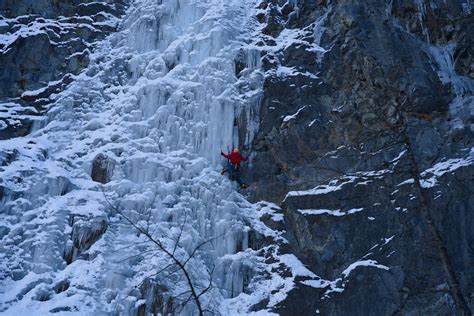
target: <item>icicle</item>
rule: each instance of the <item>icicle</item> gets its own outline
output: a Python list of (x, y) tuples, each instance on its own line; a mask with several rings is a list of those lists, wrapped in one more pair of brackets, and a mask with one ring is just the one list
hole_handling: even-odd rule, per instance
[(424, 1), (425, 0), (415, 0), (415, 2), (418, 8), (418, 16), (419, 20), (422, 30), (423, 35), (425, 36), (426, 40), (427, 43), (431, 43), (430, 42), (429, 32), (425, 24), (426, 16), (426, 5)]
[(431, 55), (437, 64), (438, 75), (442, 83), (451, 85), (452, 86), (455, 97), (450, 105), (449, 109), (451, 117), (453, 117), (452, 123), (454, 129), (462, 129), (474, 116), (474, 81), (466, 76), (462, 76), (456, 73), (453, 56), (456, 45), (452, 43), (444, 46), (432, 45), (428, 47), (428, 51)]

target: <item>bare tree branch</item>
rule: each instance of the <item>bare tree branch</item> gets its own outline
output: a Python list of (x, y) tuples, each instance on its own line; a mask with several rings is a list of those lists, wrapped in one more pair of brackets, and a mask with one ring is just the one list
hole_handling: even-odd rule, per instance
[[(190, 274), (185, 267), (185, 264), (193, 257), (197, 250), (205, 244), (219, 237), (212, 238), (203, 242), (196, 247), (191, 254), (187, 260), (183, 263), (176, 257), (174, 252), (177, 246), (176, 243), (173, 251), (169, 251), (166, 247), (160, 240), (153, 237), (150, 233), (147, 228), (143, 228), (142, 226), (137, 224), (128, 216), (117, 207), (113, 205), (107, 196), (102, 186), (101, 188), (105, 199), (111, 210), (118, 214), (125, 219), (126, 223), (127, 222), (140, 233), (144, 235), (149, 240), (158, 247), (158, 249), (165, 253), (178, 268), (183, 274), (190, 289), (191, 294), (189, 298), (185, 301), (185, 305), (192, 299), (195, 303), (198, 310), (199, 316), (203, 315), (202, 305), (199, 298), (201, 298), (197, 292)], [(180, 227), (182, 227), (182, 231), (184, 229), (184, 225)], [(182, 232), (181, 230), (179, 238), (180, 238)]]
[(210, 242), (211, 242), (227, 234), (225, 233), (223, 233), (219, 235), (212, 238), (206, 240), (196, 246), (191, 253), (188, 258), (183, 264), (184, 265), (186, 265), (189, 260), (192, 259), (197, 251), (198, 250), (203, 246)]
[(173, 264), (169, 264), (167, 265), (163, 268), (156, 272), (150, 275), (149, 275), (142, 280), (137, 286), (136, 284), (136, 287), (140, 287), (146, 280), (158, 275), (170, 267), (174, 265)]
[(159, 250), (153, 249), (152, 249), (139, 253), (132, 255), (118, 261), (115, 261), (115, 263), (121, 263), (135, 258), (147, 253), (157, 252)]
[(150, 241), (148, 239), (142, 242), (139, 242), (131, 244), (127, 246), (121, 247), (111, 252), (113, 253), (117, 253), (117, 252), (125, 250), (132, 247), (136, 247), (138, 245), (147, 244), (145, 243), (150, 243)]
[(206, 288), (204, 288), (198, 296), (198, 298), (205, 294), (208, 291), (212, 288), (213, 284), (213, 273), (215, 268), (214, 264), (210, 272), (208, 269), (208, 273), (210, 277), (208, 285)]
[(185, 225), (187, 220), (187, 214), (185, 210), (185, 215), (184, 220), (180, 228), (180, 231), (177, 239), (175, 243), (174, 250), (173, 248), (172, 254), (175, 255), (175, 253), (180, 241), (184, 228)]

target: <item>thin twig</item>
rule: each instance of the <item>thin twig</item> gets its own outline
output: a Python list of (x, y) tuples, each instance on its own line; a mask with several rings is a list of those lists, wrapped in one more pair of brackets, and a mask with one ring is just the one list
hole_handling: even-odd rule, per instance
[[(193, 298), (198, 309), (198, 315), (203, 316), (203, 311), (201, 303), (195, 289), (193, 282), (189, 273), (186, 269), (184, 265), (173, 253), (166, 249), (166, 248), (160, 240), (152, 237), (149, 232), (148, 232), (134, 222), (126, 215), (111, 203), (107, 197), (102, 187), (103, 193), (106, 201), (113, 210), (120, 215), (133, 227), (139, 232), (145, 236), (153, 243), (162, 251), (177, 265), (184, 275), (192, 294), (192, 298)], [(196, 252), (194, 250), (193, 254)]]
[(174, 250), (173, 248), (172, 254), (175, 255), (175, 253), (179, 244), (184, 228), (185, 225), (187, 220), (187, 213), (185, 210), (185, 215), (184, 220), (180, 228), (180, 231), (177, 239), (175, 243)]
[(130, 260), (147, 253), (153, 252), (157, 252), (159, 250), (153, 249), (151, 249), (140, 253), (134, 254), (136, 255), (132, 255), (118, 261), (115, 261), (115, 263), (121, 263)]
[(212, 238), (206, 240), (195, 247), (191, 253), (188, 258), (183, 264), (184, 265), (186, 265), (189, 260), (194, 256), (198, 249), (199, 249), (206, 244), (215, 240), (227, 234), (225, 233), (223, 233), (219, 235)]

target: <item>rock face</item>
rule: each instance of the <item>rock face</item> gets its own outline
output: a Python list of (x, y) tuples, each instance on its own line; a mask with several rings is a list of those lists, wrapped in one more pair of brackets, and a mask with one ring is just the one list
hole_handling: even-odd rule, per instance
[[(340, 315), (352, 311), (358, 315), (377, 315), (406, 314), (418, 312), (422, 314), (451, 314), (453, 303), (447, 288), (442, 264), (434, 240), (419, 210), (418, 199), (413, 196), (414, 189), (410, 183), (403, 184), (394, 191), (389, 176), (379, 175), (344, 180), (328, 193), (317, 192), (288, 196), (285, 201), (286, 209), (286, 223), (291, 235), (292, 251), (305, 261), (315, 273), (326, 279), (335, 280), (341, 289), (341, 293), (313, 289), (304, 286), (291, 294), (280, 310), (282, 314), (293, 314), (297, 312), (307, 314), (318, 309), (324, 315)], [(464, 228), (465, 223), (472, 222), (469, 200), (454, 202), (457, 194), (472, 197), (473, 167), (465, 167), (457, 170), (454, 174), (441, 177), (436, 188), (438, 193), (430, 197), (433, 207), (432, 211), (437, 223), (443, 223), (441, 228), (453, 264), (466, 297), (470, 295), (473, 279), (472, 272), (468, 262), (472, 261), (472, 256), (465, 247), (474, 241), (472, 232)], [(365, 262), (372, 259), (390, 270), (368, 268), (364, 264), (347, 275), (343, 272), (356, 262)], [(446, 192), (447, 184), (453, 182), (456, 187)], [(437, 203), (440, 193), (447, 199)]]
[(115, 164), (113, 160), (103, 154), (98, 154), (94, 159), (92, 163), (92, 168), (91, 177), (93, 181), (99, 182), (104, 184), (110, 181), (112, 176), (113, 170)]
[[(0, 268), (7, 276), (0, 275), (0, 311), (15, 315), (31, 309), (41, 314), (61, 312), (132, 315), (167, 314), (197, 315), (186, 297), (188, 286), (169, 263), (169, 256), (159, 251), (113, 210), (123, 210), (130, 219), (185, 260), (209, 310), (225, 315), (273, 312), (282, 315), (470, 315), (474, 309), (474, 80), (474, 17), (469, 0), (336, 0), (260, 0), (254, 13), (254, 1), (134, 0), (117, 34), (104, 38), (117, 28), (128, 1), (90, 0), (1, 0), (0, 5), (0, 141), (0, 168)], [(249, 168), (245, 170), (250, 204), (218, 170), (219, 148), (238, 143), (250, 156)], [(29, 134), (33, 123), (47, 111), (48, 123)]]
[(107, 1), (76, 0), (62, 1), (32, 1), (28, 0), (14, 1), (7, 0), (0, 3), (0, 106), (6, 111), (0, 117), (0, 139), (6, 139), (27, 134), (30, 129), (32, 118), (26, 119), (23, 115), (37, 115), (44, 111), (43, 106), (52, 101), (55, 94), (63, 90), (72, 80), (74, 76), (79, 74), (89, 63), (89, 55), (93, 49), (94, 42), (101, 39), (114, 30), (119, 22), (118, 18), (124, 13), (126, 1), (115, 1), (111, 4)]
[(79, 216), (72, 215), (69, 220), (69, 226), (72, 227), (70, 242), (66, 245), (64, 253), (64, 258), (67, 265), (78, 258), (86, 260), (94, 256), (88, 253), (84, 253), (106, 232), (108, 224), (106, 218), (82, 218)]
[[(306, 1), (290, 2), (269, 0), (261, 3), (258, 18), (262, 26), (262, 63), (266, 74), (264, 95), (260, 111), (260, 128), (249, 149), (255, 154), (247, 177), (251, 178), (253, 200), (265, 199), (282, 204), (285, 211), (285, 229), (291, 251), (325, 282), (302, 282), (275, 310), (283, 315), (375, 315), (452, 314), (456, 307), (438, 247), (426, 217), (421, 212), (421, 197), (414, 184), (413, 173), (422, 174), (421, 183), (434, 224), (439, 232), (462, 293), (461, 298), (474, 311), (474, 274), (470, 263), (474, 260), (472, 227), (474, 223), (473, 132), (474, 86), (472, 73), (473, 61), (474, 16), (469, 1)], [(418, 170), (413, 170), (407, 151), (407, 138)]]

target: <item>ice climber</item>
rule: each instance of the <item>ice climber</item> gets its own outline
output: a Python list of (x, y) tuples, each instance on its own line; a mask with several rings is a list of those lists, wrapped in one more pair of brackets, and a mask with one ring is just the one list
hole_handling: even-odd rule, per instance
[(221, 171), (221, 175), (225, 175), (225, 172), (229, 172), (229, 178), (234, 181), (237, 181), (241, 188), (244, 189), (248, 187), (245, 183), (242, 177), (240, 170), (240, 162), (245, 160), (246, 162), (247, 158), (242, 156), (238, 148), (234, 148), (231, 154), (224, 154), (221, 150), (221, 155), (228, 159), (228, 163), (226, 168), (225, 168)]

